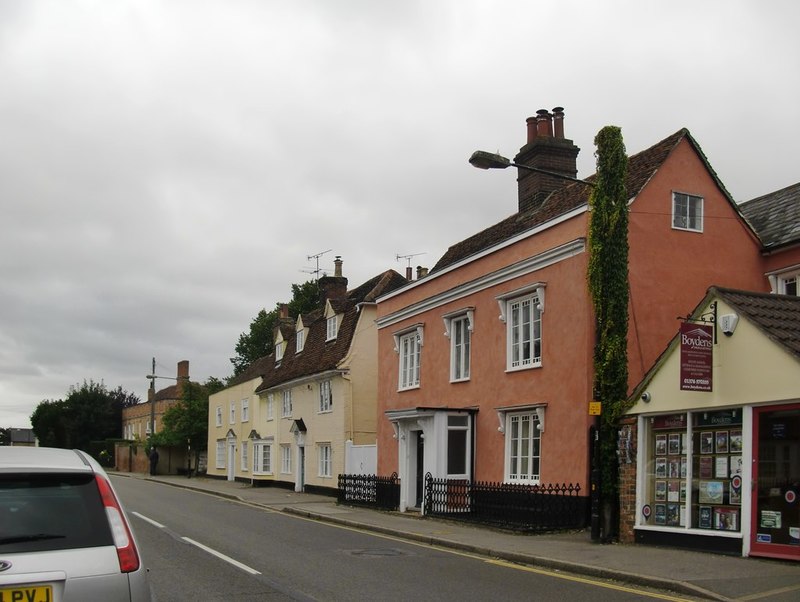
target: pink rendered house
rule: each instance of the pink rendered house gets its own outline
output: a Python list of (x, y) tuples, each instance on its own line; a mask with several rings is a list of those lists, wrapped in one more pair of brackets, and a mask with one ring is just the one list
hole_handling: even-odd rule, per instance
[[(421, 506), (424, 474), (438, 478), (536, 484), (577, 484), (588, 494), (590, 462), (589, 430), (594, 420), (587, 410), (592, 399), (594, 319), (586, 282), (589, 186), (522, 169), (518, 170), (519, 196), (516, 211), (504, 220), (450, 247), (428, 273), (378, 300), (378, 472), (384, 476), (396, 471), (401, 479), (400, 510)], [(637, 383), (677, 330), (677, 317), (689, 313), (711, 284), (760, 291), (769, 291), (760, 256), (760, 244), (689, 131), (682, 129), (629, 159), (627, 182), (630, 211), (630, 268), (629, 383)], [(527, 141), (514, 161), (576, 178), (578, 148), (564, 136), (564, 112), (559, 108), (528, 119)]]

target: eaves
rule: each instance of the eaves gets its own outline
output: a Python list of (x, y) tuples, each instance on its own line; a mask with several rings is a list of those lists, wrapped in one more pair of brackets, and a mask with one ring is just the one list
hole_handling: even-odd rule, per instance
[(405, 292), (458, 269), (482, 258), (534, 236), (559, 224), (567, 221), (588, 211), (588, 205), (582, 205), (549, 221), (507, 239), (495, 245), (489, 247), (452, 264), (441, 270), (429, 274), (423, 278), (413, 281), (406, 285), (376, 299), (377, 304), (390, 299)]
[(586, 239), (581, 237), (495, 271), (463, 284), (400, 309), (375, 321), (379, 329), (392, 325), (424, 312), (514, 279), (537, 271), (543, 268), (573, 257), (584, 252), (586, 248)]

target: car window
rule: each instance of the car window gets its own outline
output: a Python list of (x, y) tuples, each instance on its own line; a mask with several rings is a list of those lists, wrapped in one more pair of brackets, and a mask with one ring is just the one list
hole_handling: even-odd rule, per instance
[(113, 545), (113, 540), (99, 492), (92, 474), (0, 474), (0, 553), (43, 551)]

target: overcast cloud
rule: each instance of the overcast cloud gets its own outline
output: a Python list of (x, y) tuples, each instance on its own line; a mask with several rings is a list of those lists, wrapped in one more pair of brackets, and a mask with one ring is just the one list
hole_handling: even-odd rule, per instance
[(391, 267), (403, 273), (407, 262), (395, 256), (421, 253), (411, 264), (432, 266), (448, 246), (516, 211), (516, 185), (513, 173), (475, 171), (466, 160), (478, 148), (513, 156), (525, 141), (525, 118), (541, 108), (566, 107), (565, 132), (580, 148), (579, 177), (594, 173), (593, 137), (603, 125), (620, 125), (630, 155), (687, 126), (736, 201), (747, 200), (797, 182), (800, 81), (800, 2), (786, 1), (506, 1), (452, 0), (402, 1), (0, 0), (0, 426), (25, 427), (40, 400), (64, 398), (70, 386), (90, 379), (146, 397), (151, 358), (156, 357), (159, 375), (174, 376), (178, 360), (189, 360), (192, 380), (230, 376), (235, 344), (260, 309), (290, 298), (290, 285), (308, 280), (316, 264), (307, 257), (325, 250), (319, 265), (331, 272), (334, 255), (341, 255), (351, 287)]

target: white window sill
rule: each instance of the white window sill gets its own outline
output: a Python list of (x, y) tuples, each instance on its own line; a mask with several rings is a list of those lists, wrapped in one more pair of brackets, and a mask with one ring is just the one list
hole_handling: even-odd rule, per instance
[(528, 365), (516, 367), (509, 367), (504, 371), (507, 373), (517, 372), (534, 369), (543, 367), (541, 361), (539, 362)]

